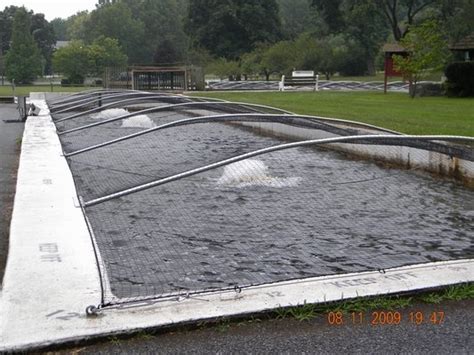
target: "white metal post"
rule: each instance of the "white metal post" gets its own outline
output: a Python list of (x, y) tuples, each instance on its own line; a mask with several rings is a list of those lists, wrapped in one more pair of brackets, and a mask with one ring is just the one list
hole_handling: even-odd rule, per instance
[(284, 86), (285, 79), (285, 75), (282, 75), (281, 80), (279, 83), (279, 91), (285, 91)]

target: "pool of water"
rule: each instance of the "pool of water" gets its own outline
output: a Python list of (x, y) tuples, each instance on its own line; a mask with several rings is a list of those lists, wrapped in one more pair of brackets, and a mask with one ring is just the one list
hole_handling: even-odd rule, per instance
[[(237, 286), (255, 285), (308, 277), (374, 270), (437, 261), (474, 257), (474, 192), (451, 181), (435, 178), (419, 172), (395, 169), (360, 160), (352, 160), (335, 151), (305, 147), (270, 153), (86, 208), (87, 213), (110, 284), (111, 296), (121, 299), (210, 290)], [(250, 151), (282, 143), (281, 139), (265, 137), (229, 124), (207, 123), (168, 129), (69, 158), (79, 195), (88, 200)], [(159, 124), (185, 116), (162, 114), (153, 114), (137, 123), (140, 127), (125, 127), (119, 122), (61, 137), (63, 145), (72, 150), (143, 129), (146, 124)], [(100, 118), (89, 117), (83, 120), (91, 122)]]

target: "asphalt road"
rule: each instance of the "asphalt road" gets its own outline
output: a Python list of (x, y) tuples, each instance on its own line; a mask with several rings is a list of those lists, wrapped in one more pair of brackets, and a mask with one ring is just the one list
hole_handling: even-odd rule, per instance
[[(55, 353), (63, 354), (78, 353), (160, 353), (167, 354), (190, 353), (314, 353), (351, 354), (366, 353), (465, 354), (474, 353), (474, 299), (456, 302), (444, 302), (437, 305), (419, 304), (406, 309), (400, 310), (401, 320), (398, 324), (372, 325), (375, 316), (370, 312), (365, 312), (361, 322), (358, 314), (355, 323), (350, 315), (345, 317), (343, 325), (330, 325), (326, 316), (320, 316), (310, 321), (301, 322), (293, 319), (275, 319), (259, 321), (243, 321), (189, 330), (167, 330), (155, 335), (138, 335), (128, 339), (116, 339), (83, 344), (73, 347), (63, 347)], [(18, 139), (22, 135), (23, 123), (4, 123), (3, 119), (17, 119), (16, 105), (0, 104), (0, 274), (2, 278), (8, 243), (8, 230), (14, 191), (19, 150)], [(412, 318), (416, 312), (421, 312), (424, 316), (422, 324), (416, 324), (416, 317)], [(438, 311), (443, 313), (444, 317), (441, 323)], [(430, 319), (435, 312), (437, 319)]]
[(8, 246), (9, 223), (11, 215), (16, 179), (16, 173), (20, 148), (19, 141), (23, 134), (24, 124), (20, 122), (16, 123), (5, 123), (4, 120), (16, 120), (19, 116), (15, 104), (0, 104), (0, 280), (3, 280), (4, 269), (6, 261)]

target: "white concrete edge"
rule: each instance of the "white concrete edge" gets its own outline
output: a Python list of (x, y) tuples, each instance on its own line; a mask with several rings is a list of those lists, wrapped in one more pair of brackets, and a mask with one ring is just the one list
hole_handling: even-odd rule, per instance
[(82, 314), (52, 313), (41, 316), (36, 325), (42, 324), (47, 327), (36, 330), (41, 334), (35, 335), (35, 339), (26, 339), (4, 344), (3, 350), (24, 350), (52, 345), (60, 343), (77, 341), (102, 336), (125, 334), (149, 328), (165, 327), (193, 322), (262, 312), (280, 308), (305, 304), (325, 303), (363, 297), (393, 294), (469, 282), (473, 282), (474, 268), (474, 260), (459, 260), (461, 261), (442, 262), (391, 269), (383, 273), (376, 271), (323, 277), (283, 282), (247, 288), (239, 293), (232, 291), (211, 293), (188, 298), (158, 302), (143, 302), (135, 307), (131, 306), (105, 310), (96, 318), (87, 318)]
[[(381, 161), (412, 169), (418, 169), (448, 177), (455, 178), (460, 181), (464, 181), (467, 185), (471, 185), (474, 180), (474, 162), (457, 158), (453, 158), (445, 154), (406, 146), (396, 146), (354, 144), (342, 143), (331, 144), (330, 149), (355, 155), (367, 160), (374, 160)], [(263, 122), (234, 122), (233, 124), (249, 127), (255, 130), (255, 132), (280, 137), (286, 137), (306, 140), (309, 139), (319, 139), (332, 137), (336, 137), (337, 135), (321, 130), (289, 126), (281, 123)], [(370, 127), (358, 127), (359, 131), (371, 133)], [(342, 122), (339, 127), (345, 126)]]
[[(434, 263), (391, 269), (384, 274), (377, 271), (311, 278), (246, 288), (240, 293), (230, 291), (209, 293), (187, 298), (174, 298), (158, 302), (143, 302), (137, 307), (125, 307), (103, 310), (98, 317), (86, 317), (85, 307), (100, 304), (100, 282), (91, 240), (82, 211), (73, 204), (76, 192), (71, 173), (64, 157), (54, 125), (49, 115), (28, 118), (25, 128), (11, 228), (10, 249), (3, 289), (0, 300), (0, 351), (11, 350), (23, 350), (94, 337), (131, 332), (142, 329), (174, 325), (208, 319), (262, 312), (276, 308), (308, 303), (330, 302), (357, 297), (380, 295), (418, 290), (474, 281), (474, 260), (464, 260)], [(43, 107), (44, 102), (32, 100), (39, 107)]]

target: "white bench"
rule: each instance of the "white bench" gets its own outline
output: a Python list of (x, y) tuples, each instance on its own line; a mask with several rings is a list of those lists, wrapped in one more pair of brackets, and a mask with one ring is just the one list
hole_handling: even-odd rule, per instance
[(286, 77), (283, 74), (281, 80), (279, 83), (279, 91), (285, 91), (285, 87), (292, 86), (312, 86), (314, 91), (319, 91), (319, 75), (315, 75), (314, 71), (293, 71), (291, 77)]

